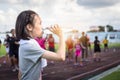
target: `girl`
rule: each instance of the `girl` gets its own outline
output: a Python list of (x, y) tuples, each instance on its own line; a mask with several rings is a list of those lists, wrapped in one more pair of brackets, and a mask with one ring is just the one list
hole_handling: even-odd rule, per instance
[(18, 15), (16, 22), (16, 26), (15, 27), (16, 31), (16, 35), (19, 40), (20, 38), (19, 55), (19, 79), (22, 80), (40, 80), (42, 79), (41, 75), (42, 76), (41, 72), (42, 68), (42, 63), (41, 58), (43, 58), (51, 60), (60, 61), (64, 61), (65, 59), (65, 43), (63, 34), (61, 29), (57, 24), (49, 28), (48, 29), (59, 37), (59, 47), (57, 52), (56, 53), (54, 52), (48, 51), (40, 47), (36, 40), (35, 39), (35, 38), (43, 36), (42, 35), (42, 21), (38, 14), (31, 10), (27, 10), (22, 12)]
[(82, 59), (82, 55), (81, 57), (82, 52), (82, 48), (86, 49), (84, 48), (86, 47), (84, 47), (79, 39), (78, 38), (75, 44), (75, 65), (77, 65), (78, 60), (78, 56), (80, 60), (80, 66), (83, 66)]

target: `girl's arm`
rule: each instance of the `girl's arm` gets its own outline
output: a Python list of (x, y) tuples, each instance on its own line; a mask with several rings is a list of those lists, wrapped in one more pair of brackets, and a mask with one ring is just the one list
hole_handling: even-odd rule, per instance
[(42, 57), (50, 60), (60, 60), (64, 61), (65, 59), (65, 42), (64, 37), (62, 31), (58, 25), (53, 25), (55, 26), (48, 29), (59, 37), (59, 44), (58, 42), (59, 47), (56, 53), (54, 52), (48, 51), (46, 50), (44, 54), (43, 53)]

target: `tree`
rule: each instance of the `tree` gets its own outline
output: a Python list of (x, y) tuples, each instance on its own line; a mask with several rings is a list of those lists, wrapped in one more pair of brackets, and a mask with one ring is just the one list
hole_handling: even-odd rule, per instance
[(104, 32), (105, 30), (105, 26), (98, 26), (99, 28), (99, 32)]
[(113, 26), (109, 25), (106, 25), (108, 32), (110, 32), (114, 31)]

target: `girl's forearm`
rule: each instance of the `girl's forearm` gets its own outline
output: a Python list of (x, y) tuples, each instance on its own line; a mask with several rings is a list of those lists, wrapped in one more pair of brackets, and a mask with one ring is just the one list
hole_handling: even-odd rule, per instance
[(57, 53), (58, 53), (58, 57), (59, 55), (64, 62), (65, 59), (65, 43), (64, 36), (62, 34), (59, 39), (59, 47)]

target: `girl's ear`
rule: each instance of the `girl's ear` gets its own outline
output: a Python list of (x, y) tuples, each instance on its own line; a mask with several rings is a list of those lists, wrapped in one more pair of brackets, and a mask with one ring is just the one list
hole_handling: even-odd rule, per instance
[(26, 26), (27, 30), (31, 32), (33, 29), (33, 27), (29, 24)]

